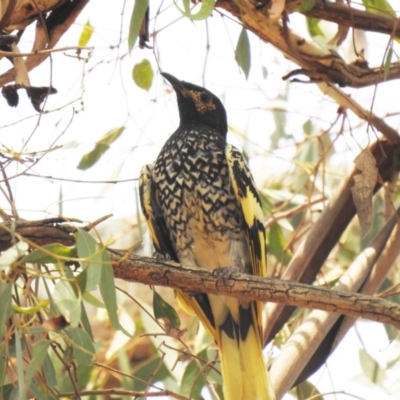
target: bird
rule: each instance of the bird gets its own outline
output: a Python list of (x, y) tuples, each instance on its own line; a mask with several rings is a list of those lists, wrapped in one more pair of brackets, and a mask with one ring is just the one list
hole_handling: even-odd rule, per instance
[[(165, 143), (155, 161), (142, 168), (139, 180), (139, 190), (141, 206), (156, 253), (160, 254), (187, 267), (202, 268), (213, 271), (222, 279), (237, 272), (266, 277), (266, 242), (260, 198), (250, 171), (241, 152), (227, 142), (228, 127), (226, 110), (219, 98), (205, 88), (178, 79), (168, 73), (162, 72), (163, 76), (176, 92), (180, 123), (176, 130)], [(275, 400), (275, 395), (269, 377), (262, 350), (262, 303), (220, 295), (177, 291), (177, 297), (184, 309), (197, 316), (216, 343), (220, 356), (224, 400)]]

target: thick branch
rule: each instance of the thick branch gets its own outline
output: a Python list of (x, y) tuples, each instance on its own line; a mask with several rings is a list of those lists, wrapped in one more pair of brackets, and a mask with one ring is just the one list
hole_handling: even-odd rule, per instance
[(400, 39), (400, 25), (397, 24), (394, 18), (384, 14), (373, 13), (363, 10), (353, 8), (346, 2), (342, 3), (329, 1), (317, 0), (313, 8), (310, 11), (302, 13), (307, 16), (328, 21), (341, 25), (357, 29), (391, 35)]
[(236, 274), (228, 279), (219, 279), (211, 272), (201, 269), (185, 268), (176, 263), (135, 256), (128, 257), (122, 253), (110, 252), (114, 265), (114, 271), (115, 277), (129, 281), (152, 285), (165, 286), (190, 292), (204, 292), (235, 297), (248, 300), (256, 300), (281, 303), (296, 306), (333, 312), (355, 317), (360, 317), (392, 325), (400, 329), (400, 305), (375, 297), (362, 295), (354, 293), (344, 293), (321, 287), (317, 287), (288, 281), (264, 278), (243, 274)]

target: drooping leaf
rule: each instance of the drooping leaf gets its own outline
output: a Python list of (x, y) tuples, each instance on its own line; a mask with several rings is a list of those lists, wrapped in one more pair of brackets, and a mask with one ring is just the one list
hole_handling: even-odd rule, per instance
[(173, 379), (171, 374), (165, 363), (157, 353), (155, 357), (143, 365), (142, 363), (139, 368), (131, 374), (135, 377), (134, 381), (134, 390), (139, 391), (145, 390), (148, 385), (154, 382), (160, 381), (163, 382), (169, 379)]
[(82, 229), (78, 229), (76, 236), (76, 244), (78, 257), (83, 260), (81, 264), (83, 270), (81, 274), (83, 274), (85, 283), (84, 288), (81, 287), (83, 292), (86, 291), (91, 291), (97, 288), (101, 278), (101, 271), (103, 258), (102, 253), (103, 252), (96, 240), (88, 233)]
[(243, 71), (247, 79), (249, 75), (251, 63), (251, 55), (250, 44), (247, 31), (245, 28), (242, 28), (237, 44), (235, 51), (235, 58), (239, 66)]
[(190, 0), (184, 0), (182, 1), (183, 5), (183, 11), (178, 5), (176, 0), (174, 0), (174, 2), (179, 11), (186, 17), (192, 20), (197, 20), (195, 21), (202, 20), (208, 18), (211, 14), (215, 6), (215, 0), (203, 0), (200, 4), (200, 9), (197, 13), (193, 14), (192, 13), (190, 8), (191, 4)]
[[(33, 348), (33, 355), (26, 372), (24, 386), (24, 391), (21, 395), (21, 398), (25, 398), (28, 388), (30, 388), (30, 385), (35, 373), (41, 368), (43, 364), (48, 353), (47, 353), (50, 343), (48, 340), (41, 340), (36, 342)], [(37, 383), (35, 382), (34, 386), (37, 386)]]
[(147, 91), (150, 89), (153, 81), (154, 73), (151, 64), (148, 59), (144, 59), (139, 63), (135, 64), (132, 71), (132, 76), (134, 81), (138, 87)]
[(149, 1), (147, 0), (135, 0), (134, 6), (131, 18), (129, 30), (128, 41), (128, 48), (130, 52), (135, 45), (137, 39), (139, 35), (141, 25), (147, 9)]
[(393, 40), (391, 40), (388, 46), (389, 46), (387, 50), (387, 51), (384, 64), (384, 80), (386, 80), (389, 74), (390, 70), (391, 63), (392, 59), (393, 51)]
[(270, 227), (268, 234), (268, 249), (279, 261), (283, 261), (284, 253), (286, 246), (285, 240), (281, 229), (278, 223), (273, 223)]
[(54, 288), (53, 295), (53, 300), (59, 311), (63, 315), (73, 328), (79, 324), (81, 316), (81, 300), (74, 289), (69, 281), (60, 280), (56, 284)]
[(9, 318), (13, 312), (11, 305), (11, 300), (12, 300), (11, 296), (12, 290), (13, 285), (6, 283), (0, 281), (0, 305), (1, 303), (0, 312), (0, 338), (3, 338), (6, 332), (7, 327), (6, 323)]
[(92, 368), (93, 368), (91, 363), (87, 364), (80, 364), (78, 362), (75, 371), (75, 375), (78, 381), (72, 382), (71, 377), (67, 374), (63, 374), (61, 379), (56, 388), (60, 393), (67, 392), (74, 392), (74, 390), (84, 388), (88, 383), (91, 377)]
[(104, 135), (96, 144), (93, 150), (83, 156), (79, 163), (77, 167), (79, 169), (84, 170), (88, 169), (98, 162), (98, 161), (110, 147), (111, 144), (121, 135), (125, 128), (126, 127), (119, 127), (111, 130)]
[(73, 351), (73, 355), (79, 365), (90, 364), (94, 356), (95, 352), (94, 344), (88, 334), (83, 330), (79, 328), (66, 328), (65, 333), (71, 338), (72, 342), (71, 344)]
[(354, 185), (351, 189), (353, 200), (355, 204), (362, 231), (362, 236), (364, 237), (370, 228), (372, 221), (372, 197), (374, 188), (377, 182), (378, 170), (376, 167), (376, 161), (368, 148), (366, 148), (355, 158), (354, 162), (357, 168), (361, 173), (354, 176)]
[(180, 320), (178, 315), (174, 308), (169, 304), (153, 289), (153, 309), (154, 315), (156, 319), (165, 319), (169, 320), (173, 327), (173, 328), (178, 329), (180, 326)]
[(181, 392), (182, 394), (194, 399), (202, 399), (201, 395), (202, 389), (206, 386), (206, 382), (204, 378), (204, 374), (208, 375), (211, 369), (204, 370), (202, 373), (200, 369), (203, 363), (200, 361), (204, 360), (204, 364), (212, 360), (210, 356), (210, 353), (206, 347), (196, 355), (196, 360), (191, 360), (186, 367), (182, 378), (181, 387)]
[(51, 359), (48, 353), (46, 353), (45, 358), (43, 364), (43, 371), (45, 376), (46, 382), (50, 387), (55, 387), (57, 383), (57, 381), (55, 369)]
[(15, 331), (15, 352), (17, 368), (18, 384), (18, 389), (20, 395), (24, 392), (24, 384), (25, 380), (23, 355), (23, 349), (21, 341), (21, 337), (19, 332), (17, 328)]
[(117, 310), (118, 311), (116, 294), (113, 271), (111, 261), (106, 251), (101, 254), (103, 258), (101, 270), (101, 278), (99, 286), (100, 290), (110, 321), (111, 325), (115, 330), (119, 330), (121, 327), (119, 322)]
[(79, 39), (78, 45), (82, 47), (87, 46), (88, 42), (89, 42), (94, 31), (94, 27), (91, 25), (89, 21), (88, 20), (84, 26)]

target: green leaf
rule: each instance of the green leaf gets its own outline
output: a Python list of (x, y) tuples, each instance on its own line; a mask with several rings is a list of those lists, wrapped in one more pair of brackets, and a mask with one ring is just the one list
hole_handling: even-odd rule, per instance
[(12, 315), (13, 311), (11, 304), (11, 300), (12, 300), (11, 296), (12, 290), (13, 285), (5, 283), (0, 281), (0, 305), (1, 303), (0, 312), (0, 338), (2, 341), (6, 332), (7, 325), (6, 324), (10, 316)]
[(155, 382), (164, 381), (172, 378), (171, 374), (169, 370), (166, 366), (163, 360), (157, 355), (157, 356), (143, 365), (142, 363), (139, 368), (133, 372), (134, 380), (134, 391), (141, 391), (145, 390), (150, 385)]
[(268, 76), (268, 71), (267, 69), (263, 64), (262, 69), (262, 73), (263, 79), (266, 79)]
[(247, 30), (244, 28), (242, 28), (237, 44), (235, 51), (235, 58), (239, 66), (243, 71), (247, 79), (249, 75), (251, 63), (251, 56), (250, 45)]
[(393, 17), (394, 18), (396, 18), (396, 14), (394, 10), (387, 0), (362, 0), (362, 2), (365, 7), (367, 11), (374, 13), (382, 13), (387, 14)]
[(72, 342), (73, 355), (76, 360), (78, 365), (89, 364), (91, 363), (95, 354), (95, 350), (94, 345), (89, 335), (83, 330), (79, 328), (67, 328), (65, 331), (66, 335), (71, 338)]
[(84, 287), (81, 286), (82, 291), (90, 291), (96, 289), (100, 281), (103, 258), (102, 254), (103, 250), (91, 235), (82, 229), (78, 229), (76, 236), (76, 244), (78, 257), (83, 260), (81, 264), (83, 270), (81, 274), (84, 283)]
[(30, 253), (21, 259), (21, 263), (34, 263), (39, 264), (56, 263), (60, 262), (60, 258), (64, 261), (70, 260), (72, 258), (76, 257), (76, 251), (75, 247), (68, 247), (57, 243), (53, 244), (46, 245)]
[(391, 63), (392, 59), (393, 51), (393, 40), (391, 40), (387, 51), (385, 60), (384, 65), (384, 80), (386, 80), (389, 74), (390, 70)]
[(170, 305), (153, 289), (153, 309), (154, 315), (156, 319), (160, 319), (167, 318), (171, 323), (174, 328), (178, 329), (180, 326), (180, 320), (178, 315), (174, 308)]
[(80, 299), (69, 281), (60, 280), (56, 284), (54, 288), (53, 295), (53, 300), (59, 311), (66, 319), (71, 324), (69, 325), (73, 328), (79, 324), (81, 316), (81, 299)]
[(207, 348), (204, 349), (196, 355), (196, 360), (193, 359), (190, 361), (185, 369), (182, 379), (181, 386), (181, 394), (189, 397), (195, 399), (200, 399), (202, 389), (206, 386), (206, 382), (204, 378), (204, 372), (210, 372), (207, 370), (202, 373), (200, 370), (200, 366), (203, 366), (202, 360), (204, 360), (204, 364), (211, 360), (208, 359), (208, 353)]
[(90, 40), (92, 35), (94, 31), (94, 27), (91, 25), (89, 21), (87, 21), (83, 28), (82, 32), (79, 39), (78, 45), (82, 47), (86, 46)]
[(43, 370), (45, 377), (46, 382), (49, 386), (50, 387), (54, 387), (57, 385), (57, 381), (55, 369), (53, 364), (51, 358), (47, 352), (43, 363)]
[[(67, 374), (63, 373), (56, 389), (61, 393), (68, 392), (73, 392), (77, 389), (81, 389), (85, 388), (90, 380), (91, 376), (92, 368), (91, 364), (77, 364), (77, 366), (74, 370), (74, 374), (78, 381), (71, 382), (71, 377)], [(87, 400), (90, 398), (85, 397), (83, 399)], [(92, 397), (89, 399), (94, 399)]]
[(92, 330), (88, 315), (87, 314), (84, 303), (82, 301), (81, 306), (81, 321), (83, 328), (89, 336), (92, 341), (94, 341), (93, 333)]
[(121, 135), (125, 128), (126, 127), (119, 127), (111, 130), (104, 135), (96, 144), (93, 150), (83, 156), (79, 163), (77, 167), (79, 169), (84, 170), (88, 169), (98, 162), (98, 161), (110, 147), (111, 144)]
[(131, 18), (129, 30), (128, 41), (128, 48), (130, 52), (135, 45), (137, 38), (138, 38), (142, 22), (148, 7), (148, 0), (135, 0), (135, 2)]
[(6, 362), (7, 358), (6, 353), (7, 355), (6, 346), (2, 345), (4, 346), (0, 346), (0, 398), (2, 398), (2, 385), (4, 384), (4, 380), (6, 376), (7, 368)]
[[(18, 393), (13, 389), (17, 389), (16, 388), (14, 384), (5, 384), (7, 385), (0, 386), (0, 399), (8, 400), (11, 399), (17, 399), (18, 397)], [(16, 396), (14, 395), (15, 393), (16, 395)]]
[(378, 362), (372, 357), (363, 349), (360, 349), (359, 352), (360, 363), (364, 373), (373, 383), (377, 384), (381, 384), (384, 378), (385, 370), (380, 367)]
[(320, 19), (313, 18), (309, 17), (306, 18), (307, 22), (307, 27), (309, 32), (311, 36), (320, 36), (324, 37), (325, 36), (323, 31), (319, 26)]
[(299, 400), (306, 400), (310, 399), (317, 400), (324, 400), (324, 398), (317, 389), (312, 383), (308, 381), (304, 381), (291, 390), (291, 394), (292, 394)]
[(193, 14), (192, 13), (190, 7), (190, 0), (183, 0), (183, 5), (184, 9), (182, 10), (178, 5), (176, 0), (174, 0), (175, 5), (182, 14), (186, 17), (192, 20), (202, 20), (208, 18), (211, 14), (215, 6), (215, 0), (202, 0), (200, 9), (197, 13)]
[[(33, 347), (33, 355), (28, 367), (25, 378), (26, 379), (24, 388), (26, 390), (20, 398), (24, 398), (33, 378), (35, 373), (41, 368), (43, 364), (48, 353), (47, 353), (50, 343), (46, 340), (41, 340), (37, 342), (36, 341)], [(36, 381), (34, 385), (37, 385)]]
[(92, 293), (88, 292), (84, 292), (82, 296), (83, 300), (95, 307), (98, 308), (105, 308), (105, 306), (103, 302), (102, 302), (95, 296)]
[(110, 321), (111, 325), (115, 330), (119, 330), (121, 328), (118, 317), (118, 311), (116, 294), (114, 278), (112, 266), (111, 261), (108, 256), (107, 252), (103, 252), (103, 259), (101, 271), (101, 278), (99, 286), (100, 290)]
[(297, 5), (294, 9), (294, 11), (302, 13), (305, 12), (309, 11), (313, 8), (315, 4), (315, 0), (300, 0), (299, 5)]
[(133, 68), (132, 75), (134, 81), (138, 87), (147, 91), (150, 89), (153, 81), (154, 73), (151, 64), (148, 59), (144, 59), (139, 63), (135, 64)]
[(17, 328), (15, 331), (14, 339), (15, 337), (15, 354), (17, 363), (18, 388), (19, 394), (23, 393), (24, 391), (24, 368), (23, 355), (22, 351), (23, 351), (20, 334)]
[(36, 313), (41, 311), (45, 309), (49, 304), (49, 300), (47, 299), (42, 301), (41, 301), (33, 306), (29, 307), (21, 307), (17, 305), (13, 304), (12, 307), (14, 311), (18, 314), (22, 314), (26, 315)]
[(268, 234), (268, 248), (271, 253), (280, 261), (285, 263), (285, 264), (289, 261), (287, 256), (289, 256), (285, 250), (286, 248), (286, 244), (281, 228), (278, 223), (271, 224)]

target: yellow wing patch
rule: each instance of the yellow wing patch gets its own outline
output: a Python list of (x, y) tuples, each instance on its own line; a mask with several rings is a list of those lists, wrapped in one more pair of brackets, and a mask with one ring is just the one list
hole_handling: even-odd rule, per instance
[(229, 169), (232, 188), (240, 205), (246, 225), (246, 236), (252, 260), (252, 264), (253, 274), (259, 276), (267, 276), (266, 257), (266, 242), (265, 229), (263, 223), (263, 214), (260, 199), (251, 174), (241, 153), (233, 145), (226, 145), (225, 154)]
[(151, 177), (154, 164), (144, 165), (141, 171), (139, 181), (139, 193), (141, 202), (142, 210), (146, 220), (151, 238), (155, 247), (160, 249), (160, 244), (159, 239), (157, 236), (157, 231), (153, 208), (151, 201)]

